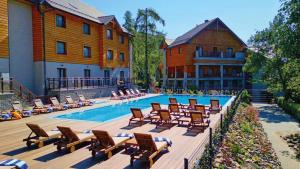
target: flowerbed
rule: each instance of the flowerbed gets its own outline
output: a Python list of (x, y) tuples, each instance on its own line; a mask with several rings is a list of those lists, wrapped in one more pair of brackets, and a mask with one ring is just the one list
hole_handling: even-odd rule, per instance
[(294, 133), (296, 134), (292, 134), (282, 137), (286, 142), (287, 142), (288, 146), (294, 150), (296, 154), (296, 157), (299, 161), (300, 159), (300, 133)]
[(233, 123), (229, 127), (229, 129), (225, 136), (220, 148), (217, 153), (214, 160), (213, 165), (214, 168), (281, 168), (281, 165), (274, 151), (263, 130), (262, 126), (259, 121), (258, 115), (258, 111), (253, 107), (243, 102), (238, 108), (236, 113), (233, 119)]

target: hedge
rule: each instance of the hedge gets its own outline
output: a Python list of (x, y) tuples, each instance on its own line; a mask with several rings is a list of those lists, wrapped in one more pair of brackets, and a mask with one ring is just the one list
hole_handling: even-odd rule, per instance
[(277, 100), (277, 104), (287, 113), (291, 115), (297, 119), (299, 122), (300, 120), (300, 104), (298, 103), (289, 102), (285, 101), (283, 97), (279, 97), (275, 100)]

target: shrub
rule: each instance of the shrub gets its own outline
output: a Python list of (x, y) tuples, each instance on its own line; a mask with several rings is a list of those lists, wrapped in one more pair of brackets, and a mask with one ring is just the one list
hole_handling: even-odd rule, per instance
[(290, 101), (285, 101), (283, 97), (278, 97), (276, 100), (278, 105), (287, 113), (291, 115), (297, 119), (299, 122), (300, 120), (300, 104), (298, 103), (294, 103)]
[(250, 102), (250, 95), (247, 90), (243, 90), (241, 94), (241, 101), (246, 103), (249, 104)]
[(245, 110), (245, 115), (248, 121), (256, 123), (258, 123), (259, 119), (259, 114), (258, 110), (254, 107), (252, 106), (248, 106)]
[(245, 133), (251, 134), (253, 131), (251, 124), (248, 122), (243, 122), (241, 125), (241, 130)]

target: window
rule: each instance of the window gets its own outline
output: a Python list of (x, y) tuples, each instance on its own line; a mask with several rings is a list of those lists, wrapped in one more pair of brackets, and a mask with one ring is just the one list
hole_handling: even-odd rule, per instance
[(66, 68), (57, 68), (58, 76), (58, 78), (66, 78), (67, 77), (66, 72)]
[(120, 81), (124, 81), (125, 77), (124, 71), (120, 71), (120, 78), (119, 76), (120, 80)]
[(67, 54), (66, 45), (66, 43), (65, 42), (57, 41), (56, 44), (56, 53), (59, 54)]
[(90, 78), (91, 76), (91, 70), (89, 69), (84, 69), (84, 77), (86, 78)]
[(233, 55), (233, 48), (227, 48), (227, 55), (226, 53), (227, 57), (232, 57)]
[(181, 54), (182, 50), (179, 46), (178, 51), (178, 53)]
[(90, 35), (90, 25), (86, 23), (83, 23), (83, 33), (89, 35)]
[(83, 51), (84, 57), (87, 58), (91, 58), (91, 48), (87, 46), (84, 46)]
[(113, 60), (113, 51), (112, 50), (108, 50), (107, 53), (107, 60)]
[(104, 80), (105, 85), (109, 85), (110, 83), (110, 71), (108, 70), (104, 70), (104, 76), (105, 82)]
[(66, 26), (66, 21), (64, 16), (60, 15), (56, 15), (56, 26), (59, 27), (65, 28)]
[(196, 57), (200, 57), (203, 56), (203, 48), (198, 46), (197, 48), (196, 46)]
[(112, 40), (113, 40), (113, 33), (111, 29), (107, 29), (106, 31), (107, 39)]
[(123, 44), (124, 44), (125, 40), (125, 37), (122, 35), (120, 35), (119, 38), (120, 43)]
[(119, 58), (120, 56), (119, 60), (120, 58), (120, 61), (124, 62), (125, 60), (125, 54), (122, 52), (121, 51)]

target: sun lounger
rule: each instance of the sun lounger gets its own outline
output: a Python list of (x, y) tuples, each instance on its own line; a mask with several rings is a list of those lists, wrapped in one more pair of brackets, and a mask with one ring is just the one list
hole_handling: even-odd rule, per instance
[(35, 99), (34, 102), (34, 107), (33, 112), (38, 114), (43, 113), (48, 113), (53, 111), (53, 108), (49, 105), (44, 105), (41, 100), (42, 99)]
[(62, 135), (61, 139), (57, 142), (54, 144), (57, 145), (57, 149), (58, 151), (62, 150), (62, 148), (68, 149), (71, 153), (75, 151), (75, 146), (84, 142), (89, 142), (93, 136), (94, 135), (90, 133), (80, 132), (74, 132), (71, 128), (67, 127), (65, 127), (57, 126)]
[(27, 117), (32, 116), (32, 110), (26, 109), (24, 109), (20, 101), (14, 101), (12, 104), (12, 112), (16, 112), (21, 113), (19, 114), (23, 117)]
[(132, 97), (139, 97), (139, 95), (134, 93), (132, 93), (127, 89), (125, 90), (127, 94), (128, 95)]
[(158, 114), (158, 111), (162, 109), (161, 108), (160, 103), (151, 103), (152, 109), (150, 113), (151, 114)]
[(107, 154), (108, 158), (111, 158), (112, 156), (112, 151), (117, 148), (123, 145), (126, 141), (130, 139), (130, 137), (113, 137), (109, 135), (106, 131), (96, 130), (92, 130), (93, 135), (94, 133), (95, 138), (92, 139), (92, 143), (89, 150), (92, 151), (92, 156), (95, 157), (98, 152), (103, 152), (101, 153)]
[(111, 91), (112, 96), (111, 99), (112, 100), (122, 100), (128, 98), (126, 97), (117, 95), (115, 91)]
[(211, 113), (216, 112), (214, 113), (218, 113), (222, 110), (222, 106), (219, 104), (219, 100), (210, 100), (210, 105), (209, 110)]
[[(33, 144), (36, 144), (38, 147), (39, 148), (44, 146), (44, 142), (51, 139), (58, 138), (60, 137), (61, 133), (57, 130), (52, 130), (47, 132), (38, 125), (36, 124), (32, 124), (28, 123), (26, 124), (31, 130), (31, 132), (27, 138), (23, 139), (24, 143), (25, 141), (28, 148), (29, 147)], [(35, 134), (34, 135), (34, 136), (31, 135)]]
[(133, 166), (134, 160), (139, 159), (148, 161), (149, 163), (150, 169), (154, 163), (153, 158), (157, 156), (163, 149), (168, 150), (168, 146), (167, 142), (164, 141), (160, 142), (155, 142), (151, 135), (148, 134), (134, 133), (135, 138), (138, 146), (139, 147), (135, 152), (131, 154), (130, 165)]
[(191, 121), (189, 122), (189, 126), (192, 128), (196, 127), (200, 127), (204, 129), (204, 128), (209, 126), (210, 122), (210, 120), (209, 119), (205, 119), (203, 116), (203, 113), (201, 112), (195, 111), (191, 111), (190, 114)]
[(179, 105), (181, 109), (187, 109), (188, 107), (188, 105), (184, 104), (182, 104), (178, 103), (176, 98), (169, 98), (170, 105), (171, 104), (178, 104)]
[(173, 124), (172, 122), (178, 119), (180, 117), (175, 117), (171, 116), (170, 112), (168, 111), (170, 110), (162, 109), (159, 111), (159, 118), (156, 123), (156, 128), (160, 127), (158, 126), (168, 125), (169, 130), (171, 128)]
[(135, 89), (136, 92), (142, 96), (145, 96), (147, 94), (143, 92), (142, 91), (141, 93), (139, 89)]
[(28, 169), (28, 166), (25, 161), (20, 160), (16, 159), (6, 159), (8, 160), (0, 161), (0, 169)]
[(68, 109), (68, 105), (59, 103), (59, 102), (56, 97), (51, 97), (50, 100), (52, 104), (52, 108), (56, 111), (59, 111)]
[(67, 96), (65, 97), (66, 101), (66, 104), (71, 108), (78, 108), (82, 106), (84, 104), (76, 102), (72, 99), (72, 97), (71, 96)]
[(178, 104), (169, 104), (169, 109), (172, 115), (177, 116), (182, 116), (182, 115), (186, 116), (187, 114), (186, 110), (185, 109), (181, 109)]
[(159, 119), (159, 116), (155, 115), (157, 116), (153, 115), (149, 115), (145, 117), (142, 112), (141, 109), (137, 108), (131, 108), (132, 116), (129, 120), (129, 125), (131, 125), (133, 120), (134, 121), (135, 121), (141, 125), (143, 124), (145, 119), (149, 119), (152, 123), (153, 120), (155, 120)]
[(140, 96), (138, 97), (142, 96), (142, 95), (136, 92), (132, 89), (130, 89), (130, 92), (135, 95)]
[(0, 114), (0, 121), (12, 120), (13, 118), (12, 114), (9, 112), (4, 112), (6, 113), (2, 112)]
[(84, 95), (78, 95), (79, 97), (79, 101), (83, 103), (83, 105), (88, 106), (92, 106), (94, 103), (94, 101), (86, 99)]
[(197, 99), (194, 99), (190, 98), (189, 100), (189, 104), (188, 109), (193, 110), (195, 109), (195, 105), (197, 104)]
[(127, 99), (134, 97), (130, 95), (125, 95), (120, 89), (119, 92), (121, 96), (126, 98)]
[(209, 118), (210, 113), (208, 112), (210, 111), (206, 111), (205, 105), (195, 105), (195, 110), (203, 113), (203, 117), (205, 118)]

